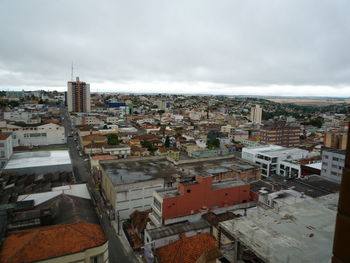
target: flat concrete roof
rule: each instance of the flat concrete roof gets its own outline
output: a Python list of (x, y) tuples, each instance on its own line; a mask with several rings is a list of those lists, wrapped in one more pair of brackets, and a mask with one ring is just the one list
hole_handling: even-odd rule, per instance
[(4, 170), (17, 169), (29, 168), (34, 167), (53, 166), (71, 164), (71, 161), (68, 150), (56, 150), (54, 151), (38, 151), (24, 152), (14, 153), (5, 167)]
[(134, 183), (138, 182), (151, 180), (160, 178), (164, 178), (166, 181), (170, 181), (172, 177), (183, 176), (181, 172), (172, 165), (172, 163), (163, 158), (154, 159), (150, 158), (150, 159), (145, 158), (143, 159), (131, 159), (125, 160), (107, 161), (99, 162), (103, 169), (104, 169), (114, 185), (118, 185)]
[(200, 161), (200, 160), (187, 163), (179, 164), (178, 167), (188, 174), (193, 176), (198, 175), (204, 176), (207, 175), (214, 176), (218, 174), (225, 173), (233, 171), (245, 171), (249, 170), (260, 169), (260, 166), (239, 158), (233, 157), (229, 158), (226, 158), (214, 160), (210, 160), (210, 158)]
[(333, 240), (338, 199), (338, 194), (332, 194), (308, 200), (291, 205), (282, 206), (278, 209), (259, 209), (257, 214), (230, 220), (220, 223), (223, 228), (232, 235), (239, 240), (248, 248), (264, 261), (272, 263), (276, 262), (287, 262), (292, 263), (307, 262), (330, 262), (332, 255)]

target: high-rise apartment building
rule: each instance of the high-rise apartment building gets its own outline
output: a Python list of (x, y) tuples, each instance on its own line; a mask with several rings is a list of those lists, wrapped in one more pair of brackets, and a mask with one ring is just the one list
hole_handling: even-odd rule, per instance
[(277, 122), (266, 125), (260, 129), (260, 142), (263, 144), (273, 144), (288, 147), (295, 147), (299, 146), (300, 140), (300, 125), (293, 123)]
[(332, 148), (341, 150), (345, 150), (346, 148), (348, 136), (346, 131), (329, 131), (324, 134), (324, 138), (323, 142), (324, 146), (328, 148)]
[(81, 82), (77, 76), (75, 83), (74, 81), (69, 81), (67, 85), (68, 87), (67, 97), (68, 111), (71, 112), (89, 112), (91, 111), (90, 92), (90, 85), (84, 82)]
[(250, 117), (250, 121), (255, 122), (253, 123), (258, 123), (260, 124), (262, 120), (262, 108), (258, 105), (253, 106), (255, 107), (251, 107)]

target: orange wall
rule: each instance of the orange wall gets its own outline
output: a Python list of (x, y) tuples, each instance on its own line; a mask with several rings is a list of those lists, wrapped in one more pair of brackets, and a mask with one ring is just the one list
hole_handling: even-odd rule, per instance
[[(196, 213), (204, 207), (210, 209), (216, 207), (224, 207), (242, 203), (244, 201), (248, 202), (252, 200), (249, 184), (223, 189), (219, 189), (215, 190), (211, 189), (212, 184), (212, 180), (211, 176), (206, 178), (203, 178), (201, 183), (189, 185), (179, 185), (178, 189), (180, 194), (179, 196), (163, 199), (162, 212), (162, 217), (165, 219), (176, 217), (189, 215), (192, 213)], [(188, 194), (187, 190), (191, 190)], [(196, 177), (200, 180), (202, 179)]]

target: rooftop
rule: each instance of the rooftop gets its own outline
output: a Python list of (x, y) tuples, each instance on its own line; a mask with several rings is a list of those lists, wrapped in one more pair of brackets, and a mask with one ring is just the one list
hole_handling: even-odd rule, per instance
[(197, 235), (190, 237), (186, 237), (185, 235), (181, 235), (179, 240), (165, 246), (157, 249), (157, 255), (160, 263), (195, 263), (202, 254), (206, 252), (210, 251), (216, 248), (216, 241), (214, 237), (207, 233)]
[(26, 201), (33, 200), (35, 206), (39, 205), (49, 200), (62, 194), (64, 194), (78, 197), (87, 199), (91, 199), (89, 192), (87, 188), (86, 184), (78, 184), (74, 185), (68, 185), (57, 187), (51, 188), (53, 189), (49, 192), (38, 193), (21, 195), (19, 196), (18, 197), (17, 201)]
[(262, 260), (273, 263), (276, 262), (328, 262), (331, 260), (335, 222), (338, 199), (338, 194), (331, 194), (318, 198), (310, 199), (291, 205), (281, 206), (278, 210), (274, 209), (265, 210), (261, 211), (254, 215), (250, 215), (227, 221), (220, 223), (223, 228), (237, 238), (248, 248)]
[(13, 232), (10, 233), (4, 241), (0, 255), (0, 261), (4, 263), (34, 262), (61, 256), (80, 252), (93, 247), (101, 245), (107, 241), (100, 225), (83, 222), (78, 222), (73, 224), (63, 225), (57, 225)]
[(4, 169), (4, 170), (17, 169), (34, 167), (49, 166), (55, 166), (60, 165), (71, 164), (71, 161), (68, 150), (58, 150), (54, 151), (40, 151), (22, 152), (14, 153)]
[(99, 163), (112, 181), (114, 185), (127, 184), (150, 180), (161, 178), (163, 178), (170, 181), (171, 177), (175, 177), (181, 174), (181, 172), (173, 166), (171, 162), (167, 161), (165, 157), (155, 158), (153, 157), (149, 158), (143, 158), (122, 160), (110, 161), (103, 161)]
[(208, 159), (201, 161), (196, 160), (196, 161), (191, 162), (178, 165), (178, 167), (186, 173), (190, 175), (209, 175), (213, 176), (234, 171), (244, 171), (260, 169), (259, 165), (254, 164), (239, 158), (233, 157), (228, 158), (224, 158), (213, 160)]
[(208, 228), (210, 227), (208, 223), (204, 221), (200, 221), (192, 223), (189, 222), (179, 223), (172, 225), (160, 227), (159, 228), (149, 229), (147, 231), (152, 240), (155, 240), (170, 236), (171, 236), (190, 231), (196, 231), (201, 229)]
[(9, 136), (10, 138), (10, 134), (0, 134), (0, 140), (6, 140)]

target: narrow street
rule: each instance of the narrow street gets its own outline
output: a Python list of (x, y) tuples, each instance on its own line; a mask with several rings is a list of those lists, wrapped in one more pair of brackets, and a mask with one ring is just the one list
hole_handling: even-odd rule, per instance
[[(135, 255), (132, 251), (127, 252), (123, 244), (111, 224), (103, 208), (103, 204), (100, 197), (98, 207), (100, 207), (100, 221), (109, 242), (109, 262), (114, 263), (132, 263), (139, 262)], [(61, 116), (65, 118), (62, 122), (65, 128), (65, 133), (67, 137), (67, 144), (72, 162), (75, 179), (77, 183), (88, 183), (90, 174), (89, 162), (83, 160), (89, 157), (80, 156), (77, 148), (78, 144), (74, 139), (74, 136), (68, 137), (71, 135), (72, 131), (70, 120), (68, 115), (65, 109), (61, 107)]]

